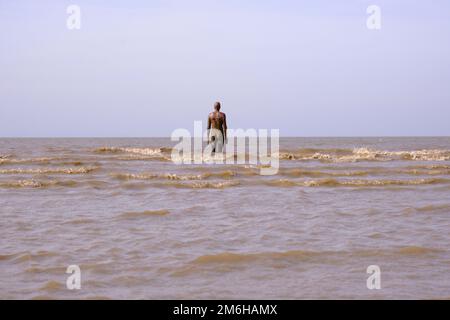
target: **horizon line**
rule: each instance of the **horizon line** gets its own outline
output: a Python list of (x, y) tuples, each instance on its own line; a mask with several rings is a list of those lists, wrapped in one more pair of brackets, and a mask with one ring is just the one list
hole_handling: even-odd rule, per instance
[[(170, 139), (170, 136), (1, 136), (0, 139), (108, 139), (141, 139), (145, 138), (162, 139)], [(289, 135), (287, 136), (278, 136), (281, 138), (450, 138), (450, 135), (384, 135), (364, 135), (358, 136), (354, 135), (318, 136), (293, 136)], [(191, 138), (195, 138), (192, 135)]]

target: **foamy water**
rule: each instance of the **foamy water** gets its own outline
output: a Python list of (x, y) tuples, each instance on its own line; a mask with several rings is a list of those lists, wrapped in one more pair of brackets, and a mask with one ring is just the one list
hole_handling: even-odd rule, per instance
[[(231, 164), (175, 165), (170, 160), (170, 151), (174, 144), (167, 139), (0, 139), (0, 299), (74, 298), (165, 299), (228, 298), (267, 299), (338, 298), (386, 299), (391, 298), (450, 298), (450, 138), (282, 138), (279, 151), (280, 169), (276, 176), (261, 176), (258, 164)], [(66, 289), (66, 267), (79, 264), (82, 274), (82, 289), (73, 291)], [(368, 290), (366, 269), (370, 264), (381, 267), (381, 290)]]

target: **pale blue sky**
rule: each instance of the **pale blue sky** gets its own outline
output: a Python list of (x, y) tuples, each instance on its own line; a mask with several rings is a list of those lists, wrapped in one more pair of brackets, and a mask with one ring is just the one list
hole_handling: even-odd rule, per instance
[[(215, 100), (220, 100), (232, 128), (279, 128), (282, 136), (333, 136), (450, 135), (450, 2), (446, 0), (425, 1), (403, 0), (312, 0), (308, 1), (258, 0), (189, 1), (161, 0), (154, 1), (46, 0), (0, 0), (0, 136), (168, 136), (176, 128), (192, 129), (194, 120), (205, 120)], [(371, 4), (380, 5), (382, 12), (382, 30), (372, 32), (366, 28), (366, 7)], [(66, 7), (71, 4), (80, 5), (82, 12), (82, 29), (75, 31), (66, 29)]]

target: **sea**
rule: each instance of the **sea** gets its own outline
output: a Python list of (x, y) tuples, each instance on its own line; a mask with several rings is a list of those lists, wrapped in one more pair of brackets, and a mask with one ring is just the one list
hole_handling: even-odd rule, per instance
[(259, 163), (173, 163), (171, 155), (176, 143), (167, 138), (0, 138), (0, 299), (450, 299), (450, 137), (433, 137), (307, 138), (280, 138), (279, 152), (272, 155), (280, 161), (275, 175), (261, 175)]

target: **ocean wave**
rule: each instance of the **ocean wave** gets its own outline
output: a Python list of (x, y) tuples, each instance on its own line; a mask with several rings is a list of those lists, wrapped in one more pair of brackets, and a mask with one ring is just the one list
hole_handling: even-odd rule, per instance
[(26, 180), (8, 181), (4, 181), (0, 182), (0, 188), (13, 188), (11, 189), (19, 188), (38, 188), (59, 187), (57, 186), (64, 187), (74, 187), (78, 185), (78, 182), (71, 180), (58, 181), (54, 180), (45, 181), (41, 181), (33, 179), (24, 179)]
[(430, 204), (432, 205), (428, 205), (421, 207), (414, 208), (416, 211), (421, 212), (439, 212), (441, 211), (450, 213), (450, 204)]
[(446, 165), (422, 165), (414, 166), (392, 167), (366, 167), (346, 166), (344, 167), (338, 165), (334, 166), (316, 167), (312, 169), (307, 167), (299, 168), (280, 168), (279, 175), (290, 177), (343, 177), (366, 176), (382, 176), (407, 175), (418, 176), (422, 175), (427, 176), (450, 175), (450, 166)]
[(181, 175), (166, 173), (167, 174), (145, 173), (140, 173), (136, 174), (128, 173), (113, 173), (112, 176), (120, 180), (150, 180), (157, 179), (180, 180), (200, 180), (202, 179), (202, 175)]
[(262, 259), (275, 259), (275, 260), (292, 258), (295, 259), (301, 259), (313, 257), (325, 253), (323, 252), (308, 251), (296, 250), (290, 250), (292, 251), (278, 252), (272, 252), (250, 253), (234, 253), (226, 252), (215, 254), (207, 255), (203, 255), (198, 257), (191, 262), (197, 264), (209, 264), (228, 263), (232, 263), (249, 262)]
[(61, 158), (46, 157), (42, 157), (40, 158), (22, 158), (24, 159), (18, 158), (12, 158), (0, 159), (0, 165), (9, 164), (33, 164), (37, 163), (42, 164), (47, 164), (54, 160), (59, 159)]
[[(203, 179), (214, 178), (221, 178), (228, 179), (236, 176), (239, 174), (235, 171), (227, 170), (226, 171), (212, 172), (207, 172), (201, 175)], [(249, 174), (244, 174), (247, 175)]]
[(138, 212), (126, 212), (119, 215), (120, 220), (121, 219), (130, 219), (143, 218), (155, 216), (165, 216), (169, 214), (168, 210), (163, 209), (161, 210), (149, 210)]
[(431, 248), (418, 246), (406, 246), (408, 247), (403, 247), (398, 249), (394, 251), (394, 254), (405, 255), (409, 256), (412, 255), (412, 256), (417, 255), (423, 255), (443, 252), (443, 250), (435, 248)]
[(56, 256), (58, 254), (55, 252), (48, 251), (44, 250), (40, 250), (42, 251), (31, 252), (27, 251), (8, 254), (0, 254), (0, 261), (5, 261), (9, 260), (15, 262), (26, 262), (32, 260), (39, 260), (47, 258)]
[(138, 155), (125, 155), (123, 156), (119, 156), (113, 159), (113, 160), (126, 161), (160, 161), (167, 162), (171, 161), (171, 158), (167, 156), (159, 155), (148, 156)]
[[(396, 167), (357, 167), (346, 166), (344, 167), (336, 165), (337, 166), (313, 167), (315, 168), (303, 167), (285, 168), (281, 167), (277, 175), (282, 176), (298, 178), (303, 177), (319, 178), (334, 177), (354, 177), (396, 175), (409, 175), (416, 176), (423, 175), (425, 176), (450, 175), (450, 166), (444, 165), (431, 165)], [(261, 176), (258, 170), (261, 166), (249, 165), (242, 167), (237, 167), (234, 169), (215, 173), (208, 167), (199, 167), (194, 169), (203, 171), (204, 175), (199, 178), (204, 179), (209, 176), (214, 177), (231, 178), (239, 176)]]
[(163, 186), (169, 186), (179, 188), (205, 189), (222, 189), (230, 187), (239, 186), (241, 182), (237, 181), (213, 182), (210, 182), (203, 181), (199, 182), (187, 183), (178, 182), (168, 183), (163, 184)]
[(87, 218), (79, 218), (72, 220), (62, 223), (65, 224), (75, 224), (73, 225), (86, 224), (95, 223), (95, 220)]
[[(376, 161), (393, 161), (397, 160), (408, 161), (450, 161), (450, 150), (438, 149), (413, 150), (407, 151), (395, 151), (379, 150), (363, 147), (361, 148), (348, 149), (334, 148), (323, 149), (315, 148), (304, 148), (293, 150), (285, 150), (271, 155), (281, 160), (311, 161), (330, 162), (353, 162)], [(168, 147), (149, 148), (129, 147), (102, 147), (94, 150), (95, 153), (123, 154), (121, 160), (138, 160), (157, 159), (170, 161), (172, 148)], [(248, 160), (249, 154), (247, 153), (240, 155), (233, 152), (213, 156), (202, 156), (202, 161), (206, 162), (211, 161), (217, 161), (219, 158), (225, 161), (231, 159), (235, 160), (242, 156)], [(193, 154), (182, 157), (184, 162), (193, 160)]]
[(440, 175), (450, 175), (450, 170), (422, 170), (414, 169), (412, 170), (392, 170), (392, 173), (396, 174), (394, 173), (409, 175), (429, 175), (433, 176)]
[(241, 185), (240, 184), (240, 181), (196, 181), (192, 182), (184, 181), (169, 181), (165, 182), (141, 183), (134, 182), (132, 183), (125, 183), (120, 185), (120, 188), (123, 188), (133, 190), (141, 190), (151, 188), (168, 188), (191, 189), (223, 189)]
[(218, 273), (232, 272), (233, 270), (245, 268), (254, 268), (256, 265), (278, 269), (279, 268), (285, 268), (291, 265), (298, 265), (298, 263), (329, 264), (337, 265), (341, 263), (346, 264), (350, 259), (373, 260), (374, 258), (381, 259), (390, 259), (394, 258), (412, 259), (435, 255), (444, 252), (444, 250), (418, 246), (403, 246), (403, 247), (379, 249), (366, 249), (352, 250), (330, 251), (294, 250), (275, 252), (222, 252), (202, 255), (195, 258), (183, 266), (175, 269), (169, 268), (165, 271), (174, 277), (183, 277), (207, 271)]
[(417, 246), (402, 246), (397, 248), (375, 249), (362, 249), (350, 251), (321, 251), (299, 250), (293, 250), (277, 252), (236, 253), (224, 252), (213, 254), (202, 255), (191, 261), (191, 264), (197, 265), (232, 264), (245, 263), (269, 260), (273, 261), (280, 260), (295, 260), (295, 261), (326, 257), (339, 257), (345, 260), (348, 256), (365, 258), (365, 257), (388, 256), (418, 256), (430, 254), (434, 254), (444, 252), (442, 249)]
[[(48, 157), (24, 158), (15, 158), (11, 156), (11, 157), (0, 158), (0, 165), (9, 165), (22, 164), (37, 165), (48, 164), (57, 165), (76, 166), (80, 166), (84, 165), (84, 160), (86, 159), (81, 159), (77, 157), (71, 158), (66, 156)], [(99, 166), (97, 162), (91, 162), (91, 165)]]
[[(205, 164), (219, 164), (223, 165), (228, 163), (229, 164), (237, 164), (240, 155), (235, 153), (226, 153), (206, 154), (202, 154), (196, 155), (193, 153), (191, 154), (186, 154), (178, 155), (177, 161), (184, 163), (194, 163), (198, 161)], [(246, 164), (245, 159), (249, 159), (249, 155), (247, 153), (242, 155), (242, 164)], [(172, 161), (171, 154), (165, 159)]]
[[(127, 147), (102, 147), (94, 150), (95, 153), (102, 154), (116, 154), (118, 155), (117, 159), (125, 161), (128, 160), (155, 160), (172, 161), (172, 148), (168, 147), (149, 148)], [(239, 154), (235, 152), (230, 153), (207, 154), (203, 154), (197, 155), (193, 153), (184, 154), (180, 154), (178, 160), (180, 160), (184, 163), (190, 163), (198, 160), (197, 157), (204, 163), (236, 162), (240, 156), (245, 159), (249, 159), (249, 153), (245, 153)]]
[(139, 173), (135, 174), (131, 173), (112, 173), (111, 176), (120, 180), (152, 180), (156, 179), (179, 180), (203, 180), (211, 178), (219, 178), (228, 179), (237, 175), (237, 173), (232, 171), (221, 171), (219, 172), (208, 172), (201, 174), (194, 175), (190, 174), (185, 174), (165, 173), (161, 174), (155, 173)]
[(110, 175), (115, 178), (119, 180), (148, 180), (157, 179), (159, 175), (158, 174), (148, 173), (141, 173), (137, 174), (127, 173), (111, 173)]
[(374, 158), (378, 158), (382, 157), (386, 158), (390, 158), (393, 160), (398, 159), (405, 160), (428, 161), (445, 161), (450, 160), (450, 150), (441, 150), (437, 149), (427, 150), (405, 151), (384, 151), (374, 150), (366, 148), (361, 148), (354, 150), (354, 154), (360, 155), (364, 157)]
[(193, 176), (187, 175), (132, 174), (116, 174), (115, 177), (122, 180), (146, 180), (165, 179), (171, 181), (163, 182), (155, 182), (148, 184), (138, 184), (134, 183), (123, 185), (122, 186), (129, 189), (142, 189), (152, 187), (166, 187), (189, 188), (195, 189), (210, 188), (212, 189), (233, 187), (242, 185), (253, 186), (288, 187), (350, 187), (354, 188), (361, 187), (378, 187), (401, 186), (412, 186), (446, 184), (450, 183), (450, 179), (438, 178), (394, 180), (395, 179), (343, 179), (329, 178), (305, 180), (289, 179), (237, 179), (215, 180), (210, 181), (204, 180), (209, 178), (202, 175)]
[(321, 179), (319, 180), (295, 181), (291, 180), (283, 179), (264, 181), (265, 184), (270, 186), (287, 187), (299, 186), (310, 187), (371, 187), (394, 186), (428, 185), (449, 183), (450, 181), (449, 179), (439, 179), (427, 179), (405, 180), (370, 180), (366, 179), (354, 180)]
[(280, 170), (279, 175), (283, 176), (292, 177), (349, 177), (376, 176), (395, 175), (428, 176), (450, 175), (450, 170), (427, 170), (413, 169), (391, 168), (372, 168), (374, 169), (360, 170), (338, 171), (321, 171), (315, 170), (293, 169), (286, 169)]
[(148, 148), (126, 147), (102, 147), (94, 150), (95, 153), (100, 154), (113, 154), (117, 155), (115, 159), (122, 161), (171, 161), (170, 152), (171, 148), (162, 147), (156, 148)]
[[(329, 178), (305, 180), (289, 179), (238, 179), (216, 180), (208, 181), (186, 176), (167, 177), (163, 175), (166, 182), (156, 180), (153, 182), (132, 182), (120, 183), (117, 187), (121, 188), (138, 190), (150, 188), (166, 188), (170, 187), (192, 189), (221, 189), (240, 186), (262, 186), (286, 188), (291, 187), (301, 187), (312, 188), (316, 187), (333, 188), (346, 187), (351, 188), (380, 187), (400, 187), (429, 185), (450, 184), (450, 179), (437, 178), (419, 179), (396, 180), (390, 179), (381, 180), (377, 179), (341, 179)], [(98, 180), (77, 181), (71, 180), (55, 180), (23, 179), (24, 180), (0, 181), (0, 188), (8, 188), (12, 189), (19, 188), (41, 188), (64, 187), (73, 188), (81, 185), (98, 189), (108, 189), (112, 184)], [(147, 177), (143, 180), (159, 179), (160, 175), (157, 178)]]
[(170, 148), (163, 147), (155, 148), (149, 148), (127, 147), (102, 147), (94, 150), (94, 152), (99, 153), (127, 153), (152, 156), (153, 155), (160, 155), (164, 153), (170, 153), (172, 149)]
[(408, 166), (407, 169), (417, 169), (434, 170), (446, 170), (450, 169), (450, 165), (438, 164), (435, 164), (431, 165), (424, 165)]
[(438, 149), (405, 151), (390, 151), (378, 150), (367, 148), (357, 148), (353, 149), (302, 149), (292, 152), (281, 152), (274, 155), (283, 160), (300, 160), (307, 161), (316, 160), (326, 162), (349, 162), (372, 161), (392, 161), (396, 160), (411, 161), (446, 161), (450, 160), (450, 150), (442, 150)]
[(283, 176), (296, 177), (340, 177), (363, 176), (367, 176), (372, 172), (368, 170), (366, 171), (357, 170), (359, 171), (342, 171), (336, 172), (326, 171), (310, 170), (295, 168), (293, 169), (280, 169), (279, 174)]
[(87, 174), (99, 168), (95, 167), (81, 167), (79, 168), (50, 168), (34, 169), (24, 168), (10, 169), (6, 169), (0, 170), (0, 174)]

